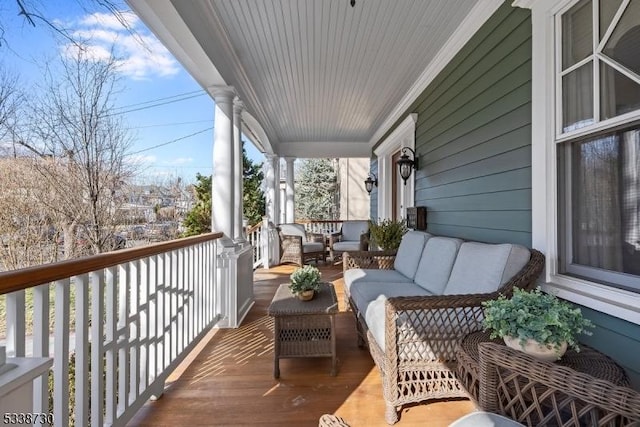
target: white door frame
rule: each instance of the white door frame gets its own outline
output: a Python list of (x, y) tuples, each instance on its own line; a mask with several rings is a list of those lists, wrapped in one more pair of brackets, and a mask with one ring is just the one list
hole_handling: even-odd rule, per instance
[[(393, 190), (392, 185), (392, 173), (399, 173), (396, 166), (392, 161), (392, 155), (404, 147), (408, 147), (415, 151), (415, 133), (417, 118), (417, 113), (411, 113), (400, 124), (374, 151), (378, 159), (378, 217), (381, 219), (393, 218), (392, 194)], [(406, 216), (406, 208), (414, 205), (415, 190), (415, 179), (416, 173), (414, 171), (399, 195), (399, 201), (402, 207), (401, 211), (403, 219)]]

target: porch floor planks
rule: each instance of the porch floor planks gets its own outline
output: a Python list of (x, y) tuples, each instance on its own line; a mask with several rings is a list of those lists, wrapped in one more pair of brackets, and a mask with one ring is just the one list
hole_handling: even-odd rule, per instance
[[(273, 379), (273, 322), (266, 312), (278, 285), (287, 282), (294, 266), (280, 266), (267, 270), (256, 270), (254, 288), (255, 303), (239, 329), (214, 330), (208, 335), (169, 379), (164, 395), (158, 400), (146, 403), (128, 425), (133, 426), (291, 426), (317, 426), (320, 416), (326, 412), (342, 416), (352, 426), (385, 426), (381, 379), (368, 351), (357, 347), (353, 315), (347, 311), (343, 299), (342, 265), (326, 265), (319, 263), (323, 280), (334, 282), (338, 296), (340, 312), (336, 317), (337, 349), (339, 370), (336, 378), (329, 375), (331, 358), (303, 359), (285, 359), (280, 362), (280, 381)], [(442, 401), (404, 407), (397, 426), (446, 426), (454, 420), (474, 410), (474, 405), (468, 400)]]

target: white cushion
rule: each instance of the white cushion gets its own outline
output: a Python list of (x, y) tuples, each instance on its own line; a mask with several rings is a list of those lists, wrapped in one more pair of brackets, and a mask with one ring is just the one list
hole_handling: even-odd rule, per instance
[(369, 223), (365, 220), (357, 220), (355, 221), (347, 221), (343, 222), (341, 230), (342, 235), (341, 238), (342, 241), (360, 241), (360, 236), (368, 232), (369, 228)]
[(445, 295), (463, 294), (486, 293), (497, 291), (500, 286), (505, 283), (526, 264), (530, 255), (529, 250), (519, 245), (509, 244), (491, 244), (475, 242), (464, 242), (460, 248), (448, 282), (444, 291)]
[(430, 234), (419, 231), (409, 231), (403, 236), (394, 261), (394, 269), (413, 280), (415, 276), (416, 272), (425, 243), (431, 236)]
[(520, 426), (524, 427), (524, 425), (504, 416), (493, 413), (485, 412), (473, 412), (460, 418), (449, 425), (449, 427), (516, 427)]
[(279, 226), (280, 230), (283, 235), (289, 235), (298, 236), (302, 237), (302, 242), (306, 241), (306, 230), (302, 224), (296, 224), (292, 223), (290, 224), (282, 224)]
[(345, 271), (343, 277), (346, 290), (349, 292), (353, 283), (366, 282), (380, 282), (384, 283), (393, 282), (402, 283), (400, 282), (411, 283), (410, 279), (395, 270), (371, 269), (360, 269), (356, 268)]
[(442, 295), (452, 270), (459, 249), (463, 241), (456, 238), (434, 236), (427, 240), (414, 278), (415, 283), (423, 288), (436, 295)]

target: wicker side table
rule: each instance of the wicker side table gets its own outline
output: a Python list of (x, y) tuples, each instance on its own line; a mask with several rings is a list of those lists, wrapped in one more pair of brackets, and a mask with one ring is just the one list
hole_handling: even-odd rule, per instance
[(268, 309), (268, 314), (274, 318), (274, 378), (280, 378), (279, 362), (281, 358), (317, 357), (332, 357), (332, 363), (331, 375), (335, 376), (337, 371), (336, 358), (335, 315), (338, 311), (337, 297), (333, 285), (329, 283), (321, 283), (320, 289), (311, 301), (302, 301), (292, 294), (287, 283), (279, 286)]
[[(541, 378), (543, 374), (556, 368), (572, 372), (577, 376), (589, 378), (594, 382), (605, 381), (619, 387), (629, 387), (629, 381), (623, 369), (607, 356), (590, 347), (581, 344), (579, 353), (571, 349), (558, 362), (548, 362), (540, 361), (522, 352), (510, 349), (500, 340), (490, 340), (488, 332), (475, 332), (462, 339), (457, 348), (457, 377), (483, 410), (502, 413), (526, 424), (546, 425), (545, 420), (565, 418), (572, 415), (567, 415), (568, 404), (584, 410), (584, 406), (573, 398), (564, 394), (562, 387), (553, 388)], [(493, 349), (509, 355), (510, 365), (509, 381), (496, 388), (494, 380), (487, 378), (487, 368), (482, 366), (479, 345), (490, 342)], [(495, 400), (500, 395), (509, 395), (509, 408), (495, 408)], [(526, 359), (526, 363), (518, 363), (521, 359)], [(587, 382), (584, 387), (590, 387)]]

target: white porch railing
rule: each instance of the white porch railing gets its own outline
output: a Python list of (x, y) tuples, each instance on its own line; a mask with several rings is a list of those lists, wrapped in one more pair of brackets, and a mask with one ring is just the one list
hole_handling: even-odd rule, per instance
[[(49, 393), (46, 375), (39, 377), (34, 384), (34, 412), (48, 414), (52, 411), (56, 426), (67, 426), (72, 418), (77, 426), (124, 425), (149, 398), (162, 395), (167, 377), (214, 324), (227, 314), (221, 294), (223, 285), (216, 278), (219, 272), (216, 263), (220, 232), (205, 235), (15, 271), (0, 273), (0, 293), (6, 293), (7, 354), (24, 357), (29, 346), (34, 357), (54, 357), (53, 378), (53, 409), (49, 408)], [(70, 351), (75, 352), (75, 394), (70, 397)], [(33, 318), (32, 333), (27, 331), (25, 316), (28, 309)], [(33, 294), (33, 305), (27, 304), (25, 290)], [(53, 349), (50, 349), (50, 331), (53, 331)], [(70, 410), (70, 399), (74, 401)]]
[(253, 269), (257, 268), (263, 265), (263, 246), (262, 242), (263, 226), (263, 221), (251, 227), (246, 230), (246, 235), (249, 242), (253, 247)]
[(319, 233), (328, 234), (336, 232), (340, 230), (343, 222), (343, 220), (301, 220), (296, 222), (304, 225), (307, 232)]

